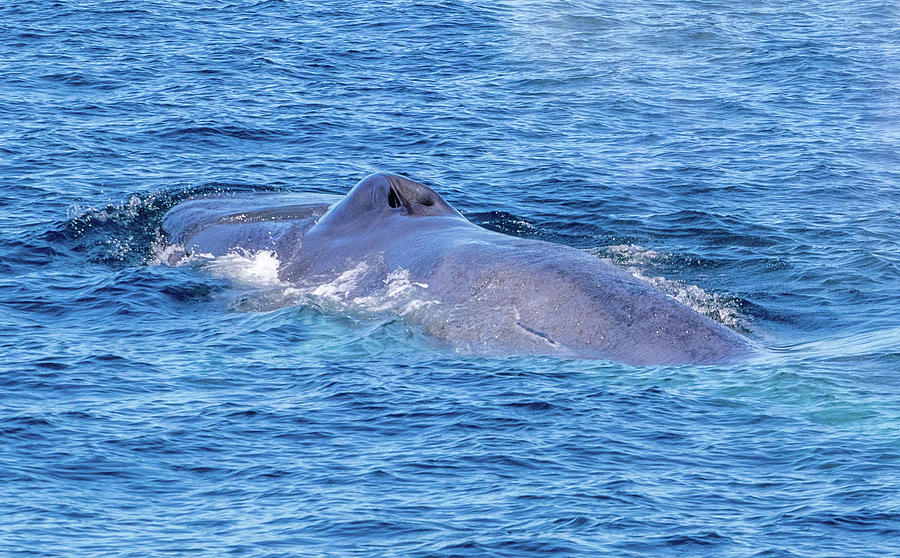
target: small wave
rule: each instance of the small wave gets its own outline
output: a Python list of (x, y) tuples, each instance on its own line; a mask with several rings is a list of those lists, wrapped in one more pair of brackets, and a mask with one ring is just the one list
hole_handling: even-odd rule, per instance
[(863, 360), (872, 362), (879, 361), (894, 363), (900, 362), (900, 327), (892, 327), (846, 336), (812, 341), (787, 346), (775, 347), (771, 350), (776, 354), (783, 354), (786, 360), (792, 360), (798, 357), (817, 361), (848, 362), (855, 362)]
[(102, 78), (94, 76), (88, 76), (75, 72), (69, 72), (67, 73), (56, 73), (44, 75), (43, 78), (46, 80), (74, 87), (92, 88), (102, 90), (108, 90), (127, 85), (124, 81), (107, 78)]
[[(67, 220), (55, 229), (45, 234), (45, 240), (56, 241), (69, 246), (76, 252), (86, 253), (88, 260), (97, 263), (133, 265), (160, 263), (159, 258), (165, 245), (161, 236), (161, 224), (163, 216), (172, 207), (188, 198), (237, 192), (274, 191), (278, 189), (266, 186), (211, 183), (204, 185), (133, 195), (119, 203), (112, 203), (100, 208), (73, 204), (67, 210)], [(169, 252), (168, 257), (174, 257), (174, 252)]]
[(475, 224), (493, 231), (526, 238), (540, 236), (541, 232), (537, 227), (525, 220), (513, 214), (503, 211), (488, 211), (486, 212), (478, 212), (466, 214), (467, 219)]
[(619, 245), (606, 246), (605, 250), (608, 255), (614, 256), (628, 263), (635, 265), (646, 265), (660, 260), (660, 252), (637, 245), (633, 244), (619, 244)]
[(749, 331), (748, 319), (740, 313), (738, 300), (715, 293), (708, 292), (696, 285), (689, 284), (679, 280), (673, 280), (660, 276), (648, 276), (643, 272), (648, 268), (670, 258), (668, 254), (633, 244), (620, 244), (590, 251), (595, 255), (622, 267), (637, 278), (646, 282), (685, 305), (733, 329), (745, 332)]
[(186, 127), (165, 129), (156, 134), (163, 138), (181, 138), (186, 137), (203, 138), (207, 138), (219, 136), (250, 140), (267, 140), (283, 136), (284, 135), (281, 131), (261, 129), (253, 129), (236, 126), (229, 126), (190, 126)]

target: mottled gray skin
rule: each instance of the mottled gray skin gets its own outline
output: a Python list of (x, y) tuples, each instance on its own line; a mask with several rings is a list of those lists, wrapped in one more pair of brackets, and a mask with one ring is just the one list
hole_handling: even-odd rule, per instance
[(453, 346), (484, 353), (533, 353), (615, 360), (635, 365), (723, 363), (749, 355), (751, 347), (742, 336), (678, 302), (616, 266), (577, 249), (541, 241), (523, 239), (492, 232), (470, 223), (430, 188), (397, 175), (377, 174), (365, 178), (343, 198), (298, 194), (264, 194), (249, 198), (206, 198), (181, 203), (166, 214), (163, 225), (172, 242), (181, 244), (188, 250), (220, 255), (239, 250), (274, 249), (281, 263), (279, 274), (283, 281), (306, 286), (324, 285), (365, 262), (367, 274), (356, 286), (358, 296), (382, 286), (389, 273), (408, 269), (410, 281), (424, 284), (423, 295), (438, 304), (404, 318)]

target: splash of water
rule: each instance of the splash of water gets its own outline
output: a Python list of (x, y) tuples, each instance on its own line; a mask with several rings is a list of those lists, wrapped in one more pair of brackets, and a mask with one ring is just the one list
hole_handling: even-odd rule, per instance
[(618, 244), (599, 249), (589, 250), (592, 254), (622, 267), (637, 278), (648, 283), (657, 289), (692, 309), (713, 319), (733, 329), (747, 331), (749, 323), (746, 317), (740, 311), (736, 300), (720, 294), (707, 291), (698, 286), (679, 280), (674, 280), (659, 276), (647, 275), (645, 272), (647, 268), (668, 258), (667, 254), (634, 244)]

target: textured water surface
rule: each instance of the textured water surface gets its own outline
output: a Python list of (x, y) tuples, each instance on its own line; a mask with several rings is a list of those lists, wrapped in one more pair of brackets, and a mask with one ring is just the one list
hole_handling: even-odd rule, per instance
[[(0, 555), (460, 556), (590, 555), (877, 556), (900, 554), (900, 153), (900, 14), (892, 2), (583, 2), (116, 2), (18, 2), (0, 5), (0, 513)], [(276, 263), (259, 254), (171, 266), (159, 225), (165, 210), (187, 197), (231, 191), (308, 191), (339, 194), (376, 169), (404, 173), (433, 187), (473, 222), (501, 232), (567, 244), (611, 260), (741, 333), (762, 348), (756, 359), (730, 366), (633, 368), (614, 363), (517, 356), (487, 358), (450, 351), (391, 316), (356, 312), (325, 297), (278, 308), (285, 289), (273, 280)]]

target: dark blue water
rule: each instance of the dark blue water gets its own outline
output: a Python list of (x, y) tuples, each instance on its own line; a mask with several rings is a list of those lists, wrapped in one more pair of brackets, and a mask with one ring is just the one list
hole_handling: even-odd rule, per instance
[[(8, 556), (294, 556), (564, 556), (583, 555), (900, 556), (900, 15), (896, 3), (875, 1), (625, 2), (538, 1), (462, 2), (43, 2), (19, 0), (0, 5), (0, 552)], [(276, 310), (265, 308), (265, 261), (231, 269), (159, 265), (161, 216), (185, 197), (232, 189), (343, 192), (375, 169), (400, 172), (431, 185), (476, 223), (504, 232), (568, 244), (610, 259), (748, 336), (765, 349), (754, 362), (725, 367), (634, 368), (607, 362), (528, 357), (479, 358), (441, 349), (401, 322), (296, 305)]]

